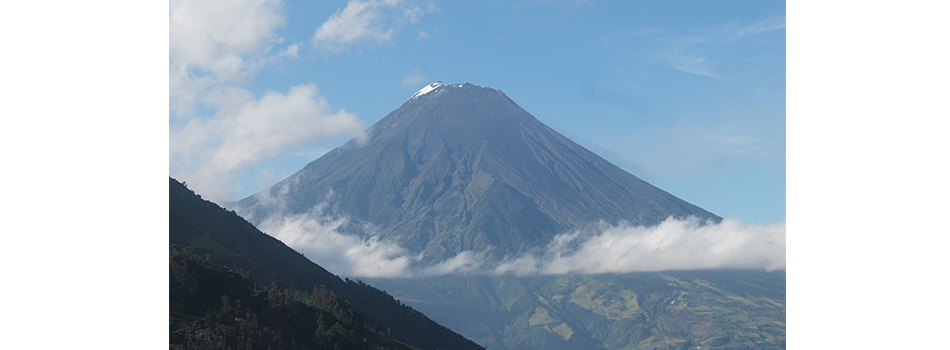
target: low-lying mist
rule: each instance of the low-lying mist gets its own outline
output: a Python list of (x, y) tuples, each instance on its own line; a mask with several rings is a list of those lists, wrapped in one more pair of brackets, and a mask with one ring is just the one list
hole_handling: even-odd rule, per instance
[(363, 225), (363, 237), (341, 232), (350, 219), (324, 215), (324, 206), (316, 206), (308, 213), (284, 216), (274, 215), (260, 222), (259, 228), (300, 252), (306, 257), (335, 274), (352, 277), (422, 277), (451, 274), (503, 274), (526, 275), (575, 273), (618, 273), (683, 269), (706, 269), (729, 268), (774, 270), (786, 268), (786, 223), (782, 221), (766, 224), (745, 224), (737, 219), (723, 219), (720, 223), (704, 222), (696, 218), (678, 219), (670, 217), (658, 225), (649, 227), (623, 224), (613, 225), (601, 223), (586, 229), (558, 235), (545, 247), (493, 263), (485, 261), (485, 252), (466, 251), (432, 266), (418, 266), (422, 255), (411, 252), (395, 243), (379, 239), (371, 225)]
[(747, 225), (736, 219), (724, 219), (719, 223), (703, 222), (693, 217), (681, 220), (670, 217), (654, 227), (600, 224), (593, 232), (578, 231), (556, 236), (544, 250), (507, 260), (492, 269), (493, 273), (513, 273), (517, 275), (544, 274), (561, 274), (570, 272), (593, 273), (621, 273), (637, 271), (658, 271), (662, 270), (731, 268), (772, 270), (785, 268), (786, 229), (784, 220), (765, 225), (753, 224)]

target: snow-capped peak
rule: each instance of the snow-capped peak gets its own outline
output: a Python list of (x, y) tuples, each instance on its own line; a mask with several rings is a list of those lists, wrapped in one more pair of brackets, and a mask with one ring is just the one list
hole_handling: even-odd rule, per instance
[(412, 96), (412, 99), (430, 92), (438, 88), (443, 86), (447, 86), (447, 84), (443, 82), (439, 81), (435, 81), (437, 82), (432, 83), (421, 89)]

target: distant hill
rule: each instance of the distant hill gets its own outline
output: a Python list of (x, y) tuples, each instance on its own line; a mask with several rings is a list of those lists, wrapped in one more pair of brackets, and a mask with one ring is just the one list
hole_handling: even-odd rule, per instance
[(340, 297), (362, 313), (366, 325), (384, 329), (394, 339), (420, 349), (484, 349), (475, 343), (436, 323), (421, 313), (397, 301), (387, 293), (358, 281), (343, 280), (320, 267), (274, 238), (264, 234), (232, 211), (227, 211), (216, 204), (205, 200), (176, 180), (170, 177), (169, 198), (169, 244), (182, 248), (189, 247), (200, 257), (208, 256), (208, 262), (248, 273), (251, 284), (264, 288), (275, 282), (290, 290), (307, 293), (320, 286)]
[(260, 224), (270, 217), (306, 213), (324, 203), (330, 213), (351, 218), (351, 225), (345, 228), (350, 234), (363, 234), (362, 223), (373, 223), (380, 238), (393, 241), (421, 256), (421, 266), (432, 265), (464, 251), (486, 252), (489, 263), (546, 245), (556, 235), (599, 222), (654, 225), (669, 217), (694, 216), (719, 222), (721, 218), (653, 186), (626, 172), (544, 125), (499, 90), (468, 84), (448, 84), (436, 82), (421, 90), (409, 100), (368, 129), (368, 139), (364, 145), (354, 139), (318, 158), (290, 177), (255, 195), (227, 204), (253, 223)]
[(706, 271), (677, 271), (587, 275), (575, 274), (520, 277), (508, 276), (443, 276), (420, 279), (369, 279), (370, 283), (384, 288), (396, 297), (464, 335), (494, 350), (597, 350), (646, 349), (667, 350), (690, 349), (786, 349), (786, 319), (785, 271), (768, 272), (749, 270), (710, 270)]

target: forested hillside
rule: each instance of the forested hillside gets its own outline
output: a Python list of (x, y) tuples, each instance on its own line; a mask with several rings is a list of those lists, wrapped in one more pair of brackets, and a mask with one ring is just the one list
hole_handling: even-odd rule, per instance
[(276, 239), (261, 232), (232, 211), (227, 211), (216, 204), (202, 199), (182, 183), (170, 177), (169, 206), (169, 243), (181, 248), (190, 247), (196, 255), (208, 258), (208, 262), (241, 271), (246, 275), (251, 287), (264, 288), (276, 282), (293, 293), (308, 293), (321, 286), (347, 302), (364, 316), (364, 325), (386, 330), (394, 339), (420, 349), (484, 349), (479, 345), (440, 325), (414, 309), (401, 303), (388, 294), (359, 281), (343, 280), (310, 261)]
[(332, 292), (320, 287), (314, 288), (310, 294), (294, 293), (275, 284), (266, 289), (255, 288), (241, 273), (222, 267), (210, 264), (195, 256), (189, 247), (182, 251), (173, 245), (169, 260), (170, 349), (370, 349), (374, 350), (393, 349), (414, 349), (390, 338), (386, 330), (375, 325), (365, 326), (364, 316)]

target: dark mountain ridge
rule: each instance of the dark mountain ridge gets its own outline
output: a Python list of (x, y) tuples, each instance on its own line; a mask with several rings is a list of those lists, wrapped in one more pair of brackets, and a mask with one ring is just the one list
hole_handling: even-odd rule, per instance
[(308, 294), (293, 293), (274, 284), (266, 289), (256, 288), (241, 274), (227, 268), (207, 263), (192, 253), (191, 246), (182, 251), (173, 245), (169, 258), (169, 349), (176, 349), (324, 349), (407, 350), (416, 349), (387, 337), (386, 329), (379, 329), (376, 325), (366, 326), (363, 315), (344, 300), (323, 288), (315, 288)]
[(693, 216), (718, 222), (721, 218), (636, 178), (541, 123), (500, 91), (467, 83), (450, 85), (438, 82), (428, 86), (367, 130), (368, 138), (364, 144), (355, 139), (315, 160), (290, 177), (259, 193), (228, 205), (257, 225), (274, 216), (306, 213), (325, 203), (330, 213), (355, 219), (346, 229), (349, 233), (362, 234), (361, 224), (371, 222), (380, 238), (392, 240), (415, 253), (422, 253), (422, 265), (431, 265), (465, 251), (487, 252), (490, 260), (495, 261), (545, 245), (556, 235), (599, 222), (654, 225), (669, 217)]
[(189, 247), (200, 257), (208, 256), (208, 262), (245, 272), (249, 275), (249, 283), (262, 287), (270, 286), (274, 281), (291, 290), (307, 293), (321, 286), (343, 299), (364, 315), (367, 327), (371, 325), (388, 331), (392, 338), (420, 349), (484, 349), (478, 345), (431, 320), (421, 313), (397, 301), (389, 294), (358, 281), (344, 280), (332, 274), (274, 238), (263, 233), (232, 211), (227, 211), (216, 204), (205, 200), (176, 180), (170, 177), (169, 198), (169, 244), (182, 248)]

